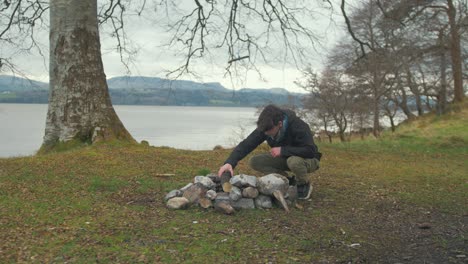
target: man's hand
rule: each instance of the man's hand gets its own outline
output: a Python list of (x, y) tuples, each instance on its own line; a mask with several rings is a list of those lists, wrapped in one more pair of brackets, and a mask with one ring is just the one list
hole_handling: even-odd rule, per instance
[(270, 154), (274, 157), (280, 157), (281, 155), (281, 147), (273, 147), (272, 149), (271, 147)]
[(220, 176), (224, 173), (222, 172), (228, 171), (232, 174), (230, 175), (234, 175), (233, 169), (231, 164), (227, 163), (220, 167), (220, 168), (218, 172), (218, 177), (222, 177)]

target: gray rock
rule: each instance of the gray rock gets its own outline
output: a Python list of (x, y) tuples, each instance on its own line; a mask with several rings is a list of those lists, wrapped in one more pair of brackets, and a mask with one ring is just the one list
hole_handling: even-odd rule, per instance
[(272, 195), (274, 191), (278, 190), (279, 191), (284, 195), (287, 191), (289, 186), (289, 182), (287, 178), (286, 177), (279, 174), (272, 173), (259, 178), (257, 182), (257, 187), (260, 193), (264, 194), (265, 195)]
[(289, 212), (289, 208), (283, 194), (280, 190), (275, 190), (273, 193), (273, 195), (280, 204), (283, 209), (287, 212)]
[(170, 209), (183, 209), (187, 208), (190, 204), (190, 202), (187, 198), (183, 197), (176, 197), (169, 199), (167, 202), (167, 207)]
[(256, 208), (269, 209), (273, 207), (271, 196), (268, 196), (260, 194), (254, 201)]
[(182, 191), (178, 190), (173, 190), (171, 191), (165, 196), (164, 201), (167, 201), (172, 198), (177, 197), (181, 197), (183, 193)]
[(235, 209), (255, 209), (254, 199), (244, 198), (242, 198), (236, 201), (232, 201), (231, 203), (231, 206)]
[(255, 198), (259, 195), (259, 191), (255, 188), (253, 187), (248, 187), (242, 190), (242, 197), (247, 198), (251, 198), (251, 199)]
[(230, 196), (229, 198), (229, 193), (224, 192), (220, 192), (218, 193), (217, 194), (217, 195), (215, 199), (215, 203), (221, 202), (225, 202), (230, 203), (231, 201)]
[(223, 201), (219, 202), (216, 202), (214, 206), (214, 208), (218, 211), (222, 213), (227, 214), (229, 215), (234, 213), (235, 211), (233, 207), (228, 203)]
[(232, 175), (231, 174), (229, 171), (226, 171), (222, 173), (220, 178), (220, 182), (222, 186), (225, 182), (229, 182)]
[(238, 175), (233, 176), (230, 180), (230, 183), (234, 186), (241, 188), (244, 187), (256, 187), (257, 185), (257, 178), (254, 176), (253, 176), (242, 174)]
[(213, 189), (215, 188), (215, 184), (210, 178), (203, 176), (195, 176), (194, 181), (195, 184), (199, 183), (208, 189)]
[(192, 183), (190, 183), (180, 189), (183, 193), (184, 192), (194, 184)]
[(199, 183), (195, 184), (194, 184), (184, 191), (183, 196), (183, 197), (187, 198), (190, 202), (191, 203), (197, 203), (199, 199), (205, 197), (206, 191), (207, 193), (207, 188), (202, 185)]
[(211, 174), (207, 174), (206, 177), (210, 178), (215, 184), (218, 183), (220, 183), (220, 177), (218, 177), (218, 175), (214, 173), (209, 173)]
[(206, 197), (211, 200), (214, 200), (215, 199), (217, 195), (216, 191), (212, 190), (208, 190), (206, 194)]
[(241, 189), (237, 188), (239, 187), (233, 186), (232, 187), (230, 193), (229, 191), (229, 196), (232, 201), (236, 201), (242, 198), (242, 193)]

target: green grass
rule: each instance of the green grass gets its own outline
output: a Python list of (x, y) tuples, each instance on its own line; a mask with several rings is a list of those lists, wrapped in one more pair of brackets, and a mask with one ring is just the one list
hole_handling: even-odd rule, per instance
[[(390, 263), (403, 262), (406, 255), (419, 256), (418, 260), (435, 263), (465, 261), (455, 256), (466, 254), (467, 235), (465, 222), (468, 211), (468, 168), (466, 112), (460, 111), (445, 118), (430, 116), (402, 125), (396, 133), (385, 133), (381, 139), (332, 144), (323, 143), (319, 145), (323, 157), (320, 170), (313, 174), (314, 190), (311, 201), (299, 202), (300, 208), (293, 208), (289, 214), (278, 208), (268, 210), (243, 210), (229, 216), (195, 207), (178, 211), (168, 210), (162, 201), (165, 194), (192, 181), (194, 176), (216, 171), (231, 150), (191, 151), (116, 143), (64, 148), (57, 152), (28, 157), (0, 159), (0, 258), (2, 262), (141, 263), (205, 263), (211, 261), (223, 262), (276, 263), (349, 263), (373, 262)], [(237, 173), (258, 174), (247, 167), (247, 157), (236, 169)], [(427, 231), (418, 229), (417, 225), (428, 221), (434, 228)], [(268, 147), (262, 146), (255, 153), (266, 151)]]

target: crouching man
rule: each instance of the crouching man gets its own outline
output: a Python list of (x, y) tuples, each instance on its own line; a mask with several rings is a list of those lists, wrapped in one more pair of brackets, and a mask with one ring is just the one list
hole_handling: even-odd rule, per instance
[[(257, 128), (245, 139), (236, 146), (228, 158), (218, 172), (219, 177), (223, 172), (228, 171), (233, 175), (233, 170), (239, 161), (241, 160), (258, 146), (266, 140), (268, 144), (271, 148), (269, 153), (260, 154), (252, 157), (249, 162), (251, 168), (264, 174), (275, 173), (281, 174), (288, 177), (291, 184), (297, 185), (298, 193), (298, 199), (309, 199), (312, 189), (310, 181), (310, 173), (318, 169), (321, 155), (317, 147), (314, 143), (312, 134), (309, 126), (292, 111), (287, 109), (282, 109), (274, 105), (268, 105), (262, 111), (257, 121)], [(291, 171), (293, 175), (288, 175), (285, 171)]]

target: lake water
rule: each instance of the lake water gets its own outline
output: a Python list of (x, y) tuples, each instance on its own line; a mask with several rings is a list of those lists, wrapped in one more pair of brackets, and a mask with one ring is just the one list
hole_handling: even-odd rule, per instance
[[(256, 108), (204, 107), (151, 106), (131, 106), (115, 105), (115, 110), (127, 129), (137, 141), (146, 140), (153, 146), (166, 146), (183, 149), (200, 150), (208, 150), (217, 145), (225, 146), (233, 146), (244, 136), (248, 135), (255, 127), (256, 115)], [(0, 157), (24, 156), (34, 154), (40, 147), (44, 133), (47, 108), (46, 104), (0, 104)]]

